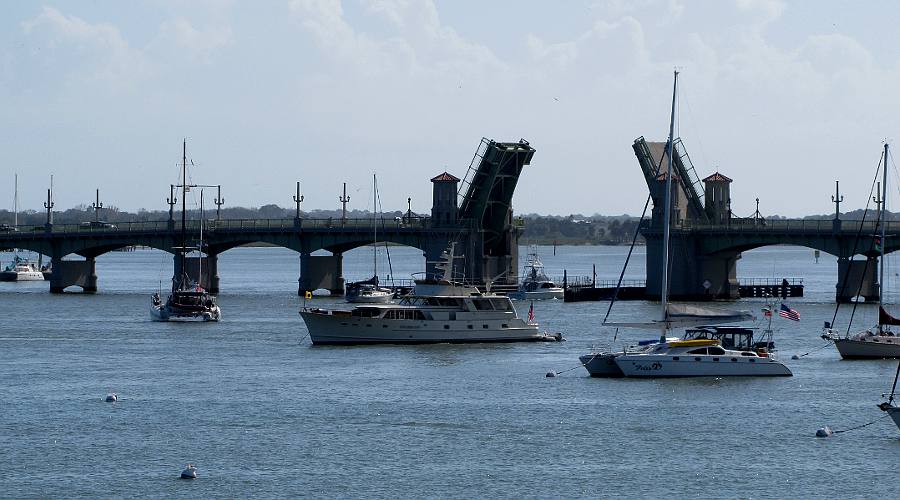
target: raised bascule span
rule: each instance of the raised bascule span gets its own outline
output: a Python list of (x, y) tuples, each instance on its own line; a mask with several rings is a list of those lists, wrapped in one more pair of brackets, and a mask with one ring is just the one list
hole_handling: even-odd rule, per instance
[[(768, 220), (756, 214), (750, 217), (737, 217), (732, 213), (730, 187), (733, 180), (721, 173), (715, 172), (700, 180), (681, 139), (675, 139), (674, 174), (672, 188), (673, 205), (671, 226), (670, 283), (670, 297), (682, 300), (738, 299), (741, 294), (735, 268), (742, 252), (769, 245), (796, 245), (818, 250), (836, 256), (838, 260), (835, 299), (844, 303), (859, 295), (870, 301), (878, 297), (877, 254), (873, 240), (876, 228), (874, 218), (864, 221), (842, 220), (837, 206), (832, 220)], [(662, 258), (662, 213), (665, 179), (658, 166), (666, 164), (666, 142), (648, 142), (640, 136), (632, 146), (649, 190), (653, 204), (652, 216), (639, 228), (647, 243), (646, 292), (648, 297), (659, 297), (661, 290), (660, 262)], [(900, 222), (887, 222), (886, 253), (900, 249)]]

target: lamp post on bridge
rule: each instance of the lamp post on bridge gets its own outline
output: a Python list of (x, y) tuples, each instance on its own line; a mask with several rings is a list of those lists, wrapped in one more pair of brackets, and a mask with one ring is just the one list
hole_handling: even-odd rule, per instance
[(305, 199), (301, 192), (301, 185), (300, 181), (296, 181), (296, 194), (292, 198), (296, 205), (295, 219), (295, 226), (300, 228), (301, 224), (301, 215), (302, 203)]
[(165, 200), (169, 206), (169, 212), (168, 229), (173, 231), (174, 227), (174, 206), (178, 201), (174, 194), (174, 190), (175, 186), (172, 184), (170, 184), (170, 196)]
[(223, 205), (225, 201), (221, 194), (221, 185), (217, 185), (217, 197), (213, 200), (217, 207), (216, 212), (216, 221), (220, 220), (220, 211), (221, 205)]
[(840, 195), (839, 188), (839, 181), (837, 180), (835, 181), (836, 187), (835, 195), (831, 195), (832, 202), (835, 203), (835, 214), (833, 222), (833, 229), (836, 231), (840, 230), (841, 225), (840, 216), (840, 204), (844, 199), (842, 195)]
[(411, 197), (408, 197), (407, 202), (408, 202), (407, 221), (408, 224), (411, 223)]
[(103, 204), (99, 200), (99, 188), (96, 188), (96, 195), (95, 202), (91, 205), (95, 213), (94, 220), (98, 222), (100, 221), (99, 214), (100, 210), (103, 208)]
[(47, 211), (45, 228), (49, 231), (52, 229), (53, 221), (52, 209), (54, 205), (52, 198), (53, 176), (51, 175), (50, 187), (47, 192), (47, 201), (43, 205)]
[(876, 195), (872, 199), (876, 204), (876, 220), (880, 220), (880, 213), (882, 206), (883, 201), (881, 198), (881, 183), (882, 182), (878, 181)]
[(347, 195), (346, 190), (346, 181), (343, 184), (343, 195), (338, 199), (342, 204), (342, 226), (346, 220), (346, 205), (350, 200), (350, 196)]

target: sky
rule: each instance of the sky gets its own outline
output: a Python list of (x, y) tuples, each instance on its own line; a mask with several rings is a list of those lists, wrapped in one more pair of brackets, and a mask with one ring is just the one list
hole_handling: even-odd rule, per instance
[(6, 2), (0, 22), (0, 146), (0, 206), (13, 208), (13, 174), (19, 174), (20, 208), (40, 210), (53, 174), (56, 210), (93, 202), (98, 187), (103, 204), (127, 210), (164, 209), (169, 185), (178, 182), (182, 138), (187, 138), (191, 182), (221, 186), (226, 206), (292, 205), (296, 181), (302, 181), (305, 210), (338, 208), (342, 182), (347, 182), (351, 209), (370, 209), (372, 173), (377, 173), (383, 208), (405, 210), (408, 196), (415, 212), (430, 211), (432, 177), (446, 170), (462, 178), (482, 137), (503, 141), (528, 140), (537, 152), (520, 179), (513, 202), (516, 213), (639, 215), (648, 191), (630, 145), (636, 137), (664, 141), (668, 131), (673, 69), (680, 70), (677, 130), (702, 178), (718, 170), (732, 179), (732, 208), (737, 215), (751, 215), (758, 196), (762, 213), (790, 216), (833, 212), (834, 180), (841, 180), (842, 210), (864, 207), (884, 141), (900, 139), (900, 4), (891, 2), (741, 0), (443, 1), (423, 0), (87, 1)]

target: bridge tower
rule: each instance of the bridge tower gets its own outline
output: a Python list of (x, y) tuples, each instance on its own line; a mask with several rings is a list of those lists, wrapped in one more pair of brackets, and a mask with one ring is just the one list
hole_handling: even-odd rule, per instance
[[(727, 224), (730, 219), (730, 179), (718, 173), (701, 181), (680, 138), (674, 141), (672, 192), (673, 207), (671, 220), (669, 294), (671, 298), (685, 300), (735, 299), (739, 297), (739, 283), (736, 276), (736, 263), (741, 256), (739, 251), (727, 251), (710, 254), (703, 251), (700, 239), (689, 237), (689, 228), (694, 225)], [(646, 265), (648, 297), (661, 296), (662, 275), (660, 266), (663, 260), (662, 221), (664, 211), (665, 173), (660, 167), (668, 163), (666, 142), (648, 142), (642, 136), (634, 141), (633, 148), (651, 195), (653, 207), (650, 223), (641, 229), (647, 244)]]
[(727, 225), (730, 220), (730, 205), (731, 201), (730, 194), (730, 185), (733, 181), (729, 178), (721, 174), (718, 171), (702, 180), (705, 186), (705, 207), (707, 216), (712, 224)]

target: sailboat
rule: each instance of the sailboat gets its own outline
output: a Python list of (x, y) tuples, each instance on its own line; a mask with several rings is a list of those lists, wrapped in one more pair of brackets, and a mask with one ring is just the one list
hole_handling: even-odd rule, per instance
[(377, 270), (377, 227), (378, 223), (377, 212), (377, 178), (373, 173), (373, 219), (374, 235), (372, 248), (373, 250), (373, 265), (374, 273), (372, 278), (362, 281), (347, 284), (345, 296), (346, 301), (350, 303), (387, 303), (391, 301), (393, 297), (393, 293), (390, 289), (379, 287), (379, 280)]
[[(191, 280), (186, 269), (186, 255), (188, 248), (186, 244), (186, 204), (185, 199), (188, 188), (186, 173), (186, 140), (183, 145), (182, 202), (181, 239), (180, 256), (181, 274), (173, 279), (172, 290), (164, 304), (161, 299), (160, 293), (154, 293), (151, 297), (151, 305), (150, 309), (151, 319), (155, 321), (219, 321), (221, 317), (221, 312), (215, 296), (207, 292), (201, 284)], [(202, 253), (202, 190), (201, 193), (201, 243), (198, 249)], [(202, 279), (202, 267), (200, 275)]]
[[(16, 282), (17, 281), (43, 281), (44, 277), (38, 265), (30, 261), (29, 259), (18, 254), (18, 249), (15, 249), (15, 255), (12, 262), (0, 272), (0, 281)], [(16, 173), (14, 188), (14, 228), (18, 227), (18, 177)]]
[(900, 339), (889, 327), (900, 325), (900, 319), (894, 317), (884, 309), (884, 289), (885, 247), (886, 226), (885, 221), (887, 193), (889, 146), (886, 142), (884, 148), (882, 165), (883, 173), (881, 198), (883, 204), (880, 210), (878, 224), (880, 228), (880, 235), (876, 237), (876, 245), (879, 252), (879, 310), (878, 321), (874, 328), (870, 328), (852, 335), (848, 332), (844, 336), (827, 324), (823, 335), (824, 339), (833, 341), (838, 351), (843, 359), (871, 359), (900, 358)]
[(722, 340), (727, 336), (715, 327), (688, 330), (697, 336), (693, 338), (668, 337), (672, 328), (704, 325), (730, 323), (752, 319), (752, 315), (744, 311), (722, 311), (684, 304), (668, 304), (669, 246), (671, 217), (675, 110), (678, 71), (674, 76), (672, 107), (666, 155), (668, 159), (665, 182), (663, 229), (663, 247), (661, 295), (661, 319), (649, 322), (621, 323), (604, 323), (604, 326), (648, 328), (660, 328), (659, 340), (641, 342), (630, 350), (626, 349), (621, 352), (601, 352), (588, 354), (580, 358), (584, 366), (592, 376), (605, 377), (640, 377), (644, 378), (714, 376), (792, 376), (790, 370), (766, 351), (754, 350), (740, 344), (724, 347)]

